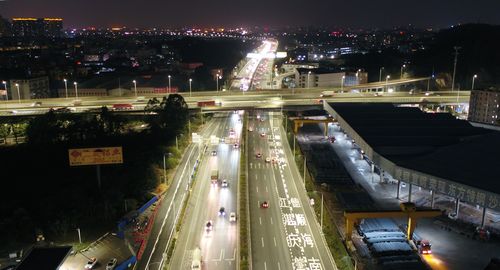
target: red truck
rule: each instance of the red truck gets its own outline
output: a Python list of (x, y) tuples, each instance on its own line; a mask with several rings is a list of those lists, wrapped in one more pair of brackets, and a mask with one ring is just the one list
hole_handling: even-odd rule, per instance
[(113, 104), (112, 109), (112, 110), (116, 111), (123, 110), (131, 110), (133, 109), (133, 105), (131, 104)]
[(218, 104), (213, 100), (209, 101), (198, 101), (197, 103), (198, 107), (203, 107), (216, 106), (220, 106), (220, 103)]

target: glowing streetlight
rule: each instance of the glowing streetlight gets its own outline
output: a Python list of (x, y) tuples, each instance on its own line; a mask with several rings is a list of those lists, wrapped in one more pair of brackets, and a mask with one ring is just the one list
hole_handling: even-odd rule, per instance
[(77, 100), (78, 98), (78, 83), (76, 82), (72, 83), (74, 84), (75, 92), (75, 96)]
[(168, 75), (168, 91), (170, 94), (171, 90), (171, 75)]
[(403, 71), (405, 67), (406, 69), (406, 65), (404, 63), (401, 67), (400, 72), (400, 79), (404, 78), (403, 77)]
[(192, 80), (190, 77), (189, 81), (189, 85), (190, 95), (191, 98), (192, 92)]
[(133, 82), (134, 86), (135, 95), (137, 98), (137, 84), (136, 80), (131, 81)]
[(311, 71), (309, 71), (308, 74), (308, 79), (307, 88), (310, 88), (310, 79)]
[(68, 90), (67, 83), (67, 79), (63, 79), (63, 80), (65, 87), (65, 95), (67, 99), (68, 97)]
[(476, 73), (473, 77), (472, 81), (472, 85), (471, 90), (474, 90), (474, 85), (476, 77), (477, 79), (477, 75)]
[(341, 85), (341, 93), (343, 93), (343, 89), (345, 80), (345, 75), (342, 76)]
[(390, 77), (390, 75), (387, 75), (386, 78), (386, 88), (388, 91), (388, 81)]
[(219, 79), (222, 79), (222, 75), (221, 77), (218, 73), (216, 77), (216, 81), (217, 93), (219, 89), (219, 84), (218, 83)]
[(6, 100), (8, 100), (8, 95), (7, 86), (7, 82), (6, 81), (2, 81), (3, 86), (4, 84), (4, 89), (6, 93)]
[(18, 102), (20, 103), (21, 102), (20, 91), (19, 85), (17, 82), (15, 85), (17, 89), (18, 97)]

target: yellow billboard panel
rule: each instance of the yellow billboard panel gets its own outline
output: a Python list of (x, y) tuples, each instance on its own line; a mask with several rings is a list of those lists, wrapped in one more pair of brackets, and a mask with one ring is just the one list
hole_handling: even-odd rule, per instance
[(70, 166), (94, 165), (105, 164), (119, 164), (123, 163), (122, 147), (104, 147), (100, 148), (93, 148), (71, 149), (68, 150), (69, 156), (69, 160)]

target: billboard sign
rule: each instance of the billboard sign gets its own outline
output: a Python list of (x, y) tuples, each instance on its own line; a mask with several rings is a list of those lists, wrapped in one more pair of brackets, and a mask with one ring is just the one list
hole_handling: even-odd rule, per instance
[(70, 167), (71, 166), (96, 165), (105, 164), (119, 164), (123, 163), (123, 156), (122, 147), (103, 147), (101, 148), (93, 148), (71, 149), (68, 150)]

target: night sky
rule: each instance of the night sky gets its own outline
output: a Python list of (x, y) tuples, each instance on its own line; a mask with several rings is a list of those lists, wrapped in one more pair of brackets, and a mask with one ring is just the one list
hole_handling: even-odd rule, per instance
[(500, 24), (500, 0), (439, 0), (387, 1), (361, 0), (348, 1), (332, 0), (254, 0), (250, 1), (232, 0), (182, 0), (178, 1), (164, 0), (0, 0), (0, 15), (6, 18), (17, 17), (62, 17), (65, 21), (65, 28), (93, 26), (100, 27), (118, 26), (139, 27), (173, 27), (186, 26), (203, 27), (224, 26), (228, 27), (239, 26), (261, 26), (265, 27), (292, 26), (375, 27), (385, 28), (410, 24), (420, 27), (442, 28), (461, 23), (477, 22), (495, 24)]

